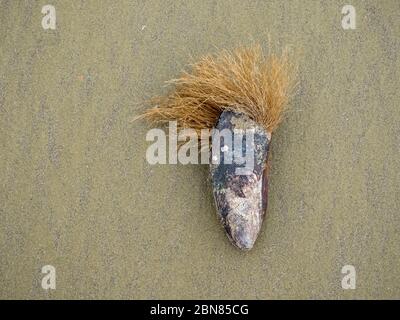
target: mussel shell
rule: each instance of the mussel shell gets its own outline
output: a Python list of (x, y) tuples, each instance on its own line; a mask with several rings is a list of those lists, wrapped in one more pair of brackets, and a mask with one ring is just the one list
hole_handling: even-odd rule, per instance
[[(244, 114), (231, 111), (224, 111), (219, 118), (216, 128), (219, 132), (225, 129), (230, 130), (232, 137), (232, 142), (229, 147), (220, 135), (217, 135), (217, 131), (213, 132), (212, 137), (214, 141), (220, 140), (220, 146), (211, 145), (219, 150), (212, 150), (210, 165), (210, 170), (214, 197), (218, 215), (228, 237), (235, 246), (243, 250), (248, 250), (252, 248), (259, 234), (264, 218), (267, 205), (268, 187), (268, 180), (266, 166), (271, 135), (260, 125)], [(248, 151), (253, 160), (253, 165), (248, 166), (247, 175), (239, 174), (237, 169), (247, 166), (234, 156), (239, 150), (243, 156)], [(235, 129), (250, 130), (253, 134), (253, 139), (244, 136), (241, 144), (234, 143)], [(232, 157), (232, 163), (226, 163), (227, 157)]]

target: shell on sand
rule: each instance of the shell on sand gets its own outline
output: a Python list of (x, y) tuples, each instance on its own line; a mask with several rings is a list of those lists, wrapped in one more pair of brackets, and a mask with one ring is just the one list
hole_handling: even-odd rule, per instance
[[(210, 170), (214, 197), (217, 210), (217, 214), (228, 237), (235, 246), (243, 250), (248, 250), (252, 248), (258, 236), (264, 219), (267, 203), (268, 182), (266, 168), (270, 136), (263, 127), (252, 120), (246, 114), (224, 111), (220, 117), (213, 135), (213, 147), (219, 150), (212, 150), (212, 158), (210, 162)], [(221, 130), (231, 133), (232, 138), (227, 144)], [(240, 132), (239, 143), (234, 143), (234, 136)], [(241, 157), (234, 157), (238, 154), (248, 156), (247, 163)], [(253, 132), (250, 136), (244, 132)], [(214, 145), (214, 139), (220, 141)]]
[[(233, 244), (243, 250), (251, 249), (259, 234), (264, 217), (267, 203), (267, 177), (266, 162), (271, 135), (278, 127), (295, 84), (293, 72), (296, 67), (290, 62), (286, 49), (280, 55), (263, 51), (260, 45), (248, 47), (240, 47), (234, 50), (225, 50), (202, 57), (176, 79), (169, 81), (175, 87), (165, 95), (149, 100), (151, 107), (135, 119), (145, 119), (157, 123), (177, 122), (178, 131), (188, 128), (194, 129), (201, 138), (201, 130), (218, 128), (233, 129), (237, 127), (255, 129), (254, 142), (247, 147), (254, 152), (254, 166), (249, 175), (236, 174), (236, 169), (240, 169), (240, 163), (225, 164), (223, 163), (210, 165), (214, 197), (221, 222)], [(208, 139), (204, 140), (199, 139), (200, 145), (208, 147)], [(231, 151), (224, 148), (221, 157), (226, 156)]]

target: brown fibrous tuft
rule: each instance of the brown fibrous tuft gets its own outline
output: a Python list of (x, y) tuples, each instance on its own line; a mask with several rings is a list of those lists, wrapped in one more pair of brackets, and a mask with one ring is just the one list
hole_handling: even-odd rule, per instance
[(214, 127), (222, 111), (227, 110), (244, 113), (264, 127), (271, 134), (278, 126), (282, 119), (283, 113), (294, 85), (293, 72), (293, 65), (289, 63), (287, 50), (280, 54), (265, 54), (259, 45), (255, 46), (239, 48), (232, 51), (224, 50), (219, 53), (205, 56), (193, 64), (190, 72), (185, 71), (179, 78), (167, 82), (175, 86), (174, 90), (165, 96), (157, 97), (149, 100), (152, 107), (134, 119), (146, 119), (153, 122), (160, 122), (177, 121), (178, 128), (192, 128), (198, 132), (202, 129), (210, 129)]

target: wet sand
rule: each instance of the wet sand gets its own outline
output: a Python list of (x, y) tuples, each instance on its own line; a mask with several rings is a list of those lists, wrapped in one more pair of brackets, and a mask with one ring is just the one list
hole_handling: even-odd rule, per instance
[[(400, 6), (398, 1), (351, 1), (356, 10), (356, 30), (342, 30), (342, 1), (59, 1), (53, 0), (57, 19), (56, 30), (43, 30), (41, 25), (43, 1), (0, 1), (0, 298), (64, 299), (69, 298), (187, 299), (356, 298), (400, 298), (400, 90)], [(272, 137), (272, 165), (267, 217), (256, 245), (251, 252), (240, 252), (230, 244), (218, 222), (213, 202), (207, 165), (151, 165), (147, 164), (145, 134), (150, 127), (144, 122), (129, 123), (129, 119), (144, 110), (143, 100), (167, 91), (163, 82), (178, 76), (186, 64), (206, 53), (256, 42), (267, 48), (269, 35), (277, 47), (289, 44), (295, 52), (299, 70), (299, 85), (290, 104), (285, 121)], [(46, 291), (41, 288), (41, 267), (48, 264), (56, 267), (56, 289)], [(343, 290), (341, 285), (343, 265), (353, 265), (357, 271), (356, 290)]]

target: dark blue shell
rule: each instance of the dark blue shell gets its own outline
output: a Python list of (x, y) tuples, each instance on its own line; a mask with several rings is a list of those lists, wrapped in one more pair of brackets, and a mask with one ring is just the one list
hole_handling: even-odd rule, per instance
[[(221, 115), (212, 136), (213, 142), (210, 168), (213, 192), (219, 218), (229, 238), (235, 246), (246, 251), (252, 248), (260, 231), (265, 214), (267, 204), (268, 182), (266, 171), (266, 166), (270, 137), (263, 127), (252, 120), (245, 114), (225, 110)], [(230, 133), (231, 137), (230, 141), (224, 138)], [(244, 163), (241, 157), (248, 154)], [(238, 137), (235, 144), (235, 134)], [(246, 131), (251, 134), (246, 136)], [(241, 130), (241, 134), (236, 130)]]

